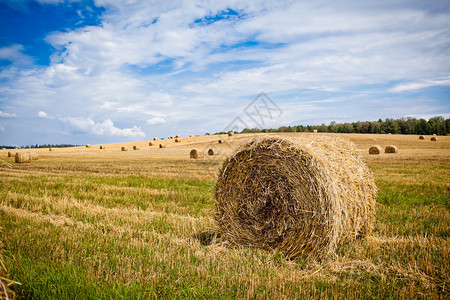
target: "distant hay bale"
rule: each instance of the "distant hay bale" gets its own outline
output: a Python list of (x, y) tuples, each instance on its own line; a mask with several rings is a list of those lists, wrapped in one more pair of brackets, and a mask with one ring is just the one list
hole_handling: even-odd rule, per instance
[(10, 151), (8, 151), (8, 157), (15, 157), (16, 152)]
[(31, 157), (29, 152), (23, 152), (19, 153), (19, 152), (15, 154), (15, 162), (18, 163), (30, 163), (31, 161)]
[(86, 144), (86, 148), (91, 148), (91, 145), (90, 144)]
[(125, 147), (121, 147), (121, 151), (127, 151), (129, 150)]
[(133, 150), (138, 150), (140, 149), (136, 146), (133, 146)]
[(170, 136), (170, 139), (174, 139), (175, 137), (174, 136)]
[(181, 141), (181, 139), (176, 138), (175, 141), (176, 143), (180, 143)]
[(433, 141), (437, 141), (436, 137), (433, 136), (433, 138), (432, 136), (430, 140)]
[(39, 160), (39, 156), (38, 153), (34, 152), (30, 152), (30, 154), (29, 152), (31, 160)]
[(196, 159), (201, 158), (205, 157), (204, 156), (204, 154), (195, 149), (192, 149), (190, 152), (190, 158)]
[(156, 137), (154, 137), (153, 140), (156, 141), (159, 139)]
[(299, 256), (321, 259), (335, 252), (336, 247), (345, 242), (370, 233), (373, 226), (375, 208), (376, 188), (372, 173), (359, 156), (356, 148), (350, 141), (335, 137), (311, 135), (294, 138), (267, 137), (256, 139), (240, 147), (230, 158), (225, 161), (219, 175), (214, 196), (218, 232), (224, 241), (237, 245), (252, 246), (270, 250), (279, 250), (289, 259)]
[(192, 137), (192, 135), (189, 135), (189, 137)]
[(151, 142), (149, 142), (149, 146), (153, 146), (153, 143)]
[(424, 140), (425, 139), (424, 136), (420, 135), (422, 136), (419, 136), (419, 138), (420, 140)]
[(398, 153), (398, 148), (394, 145), (390, 145), (386, 147), (385, 148), (385, 153)]
[(433, 136), (437, 136), (437, 134), (435, 133), (433, 133)]
[(102, 149), (106, 149), (106, 147), (101, 145), (99, 148)]
[(219, 144), (223, 143), (223, 142), (220, 138), (218, 141)]
[(180, 138), (180, 135), (176, 135), (175, 138)]
[(49, 151), (52, 151), (52, 148), (49, 148)]
[(230, 131), (226, 134), (228, 134), (228, 136), (233, 136), (234, 134), (234, 133)]
[(312, 132), (314, 133), (318, 133), (318, 130), (316, 129)]
[(166, 145), (159, 144), (159, 148), (166, 148)]
[(216, 154), (217, 154), (213, 149), (209, 149), (207, 153), (208, 153), (208, 155), (212, 156)]
[(375, 145), (369, 148), (369, 154), (381, 154), (383, 150), (381, 146), (377, 145)]

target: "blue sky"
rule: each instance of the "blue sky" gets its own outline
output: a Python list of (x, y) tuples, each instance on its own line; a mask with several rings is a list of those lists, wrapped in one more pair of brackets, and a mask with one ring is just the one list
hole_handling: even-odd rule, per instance
[(184, 135), (223, 131), (237, 117), (250, 127), (258, 126), (243, 110), (263, 91), (282, 112), (266, 119), (262, 127), (371, 120), (382, 118), (450, 116), (450, 6), (449, 1), (314, 1), (224, 1), (52, 0), (0, 0), (0, 144), (21, 145), (52, 143), (90, 144), (142, 140), (179, 134)]

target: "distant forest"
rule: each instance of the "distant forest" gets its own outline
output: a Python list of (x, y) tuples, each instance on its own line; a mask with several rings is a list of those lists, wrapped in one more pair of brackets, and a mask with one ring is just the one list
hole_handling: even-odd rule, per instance
[(246, 128), (241, 131), (241, 133), (255, 133), (262, 132), (266, 133), (273, 132), (314, 132), (315, 129), (319, 132), (334, 133), (361, 133), (384, 134), (390, 133), (393, 134), (405, 134), (428, 135), (436, 134), (439, 135), (445, 135), (450, 134), (450, 119), (446, 119), (441, 116), (436, 116), (428, 120), (412, 118), (412, 117), (396, 119), (388, 118), (384, 120), (380, 119), (377, 121), (360, 121), (349, 123), (338, 123), (334, 121), (327, 125), (310, 125), (306, 126), (302, 125), (287, 126), (283, 126), (276, 129), (262, 129), (254, 128), (250, 129)]
[(14, 149), (18, 148), (22, 149), (41, 148), (55, 148), (74, 147), (79, 146), (81, 145), (63, 144), (56, 144), (58, 145), (52, 144), (44, 144), (40, 145), (36, 144), (36, 145), (23, 146), (19, 147), (11, 146), (0, 146), (0, 148), (9, 149)]

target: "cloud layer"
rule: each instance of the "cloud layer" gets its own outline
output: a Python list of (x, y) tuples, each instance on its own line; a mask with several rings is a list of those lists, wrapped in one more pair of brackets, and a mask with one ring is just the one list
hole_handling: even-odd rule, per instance
[[(0, 69), (0, 116), (3, 128), (10, 128), (12, 123), (3, 121), (12, 116), (25, 118), (39, 127), (51, 122), (57, 130), (43, 134), (39, 140), (24, 136), (22, 140), (16, 140), (14, 133), (4, 138), (11, 143), (46, 143), (45, 136), (77, 133), (77, 137), (93, 144), (99, 136), (108, 137), (108, 141), (143, 138), (147, 135), (167, 136), (176, 131), (185, 134), (221, 131), (262, 91), (269, 95), (284, 112), (283, 118), (267, 125), (303, 124), (347, 120), (369, 120), (381, 117), (398, 117), (420, 113), (433, 115), (448, 113), (450, 109), (447, 101), (450, 83), (450, 52), (450, 14), (446, 1), (437, 1), (424, 5), (419, 1), (379, 1), (373, 4), (345, 1), (333, 2), (317, 1), (310, 3), (281, 1), (227, 1), (206, 3), (195, 1), (132, 1), (96, 0), (93, 5), (104, 8), (98, 26), (88, 26), (48, 33), (44, 40), (55, 48), (48, 66), (34, 65), (34, 58), (24, 54), (25, 45), (14, 44), (0, 48), (0, 60), (10, 61)], [(56, 1), (39, 1), (45, 5), (65, 5)], [(434, 88), (443, 88), (440, 94), (426, 92)], [(115, 127), (114, 123), (121, 124), (122, 129)]]

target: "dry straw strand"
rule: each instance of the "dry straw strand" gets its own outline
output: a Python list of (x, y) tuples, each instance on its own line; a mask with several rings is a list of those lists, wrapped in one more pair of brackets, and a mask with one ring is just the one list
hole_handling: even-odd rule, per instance
[(369, 148), (369, 154), (381, 154), (383, 150), (384, 149), (380, 146), (378, 145), (374, 145)]
[(190, 158), (196, 159), (201, 158), (205, 157), (203, 156), (205, 155), (201, 152), (200, 152), (196, 149), (192, 149), (190, 152)]
[(372, 173), (359, 156), (356, 148), (350, 141), (339, 138), (322, 135), (305, 135), (295, 138), (267, 137), (254, 140), (240, 147), (230, 158), (225, 161), (219, 174), (214, 197), (218, 228), (223, 240), (231, 244), (251, 246), (282, 252), (288, 258), (293, 258), (298, 256), (322, 259), (333, 253), (338, 245), (370, 233), (373, 226), (375, 208), (376, 188)]
[(9, 287), (14, 284), (21, 284), (19, 283), (8, 279), (9, 275), (4, 265), (3, 261), (2, 250), (3, 246), (1, 242), (0, 243), (0, 298), (1, 300), (6, 299), (15, 299), (15, 292)]
[(430, 140), (433, 141), (437, 141), (436, 137), (433, 136), (433, 138), (432, 136)]
[(394, 145), (390, 145), (385, 148), (385, 153), (398, 153), (398, 148)]
[(31, 156), (29, 152), (26, 152), (20, 153), (19, 152), (15, 154), (15, 162), (18, 163), (30, 163), (31, 161)]

